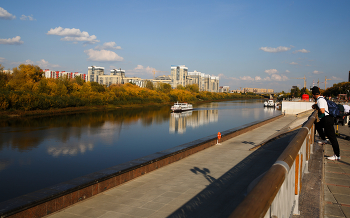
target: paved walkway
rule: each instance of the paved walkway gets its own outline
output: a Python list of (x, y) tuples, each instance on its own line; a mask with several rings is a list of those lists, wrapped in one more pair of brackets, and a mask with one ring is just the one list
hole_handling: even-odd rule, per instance
[[(268, 124), (197, 153), (177, 162), (171, 164), (104, 192), (56, 213), (49, 215), (50, 218), (88, 217), (112, 218), (147, 217), (155, 218), (160, 217), (228, 217), (245, 196), (248, 185), (257, 177), (267, 170), (273, 164), (297, 131), (293, 131), (278, 139), (267, 143), (255, 151), (249, 151), (249, 149), (265, 141), (271, 136), (286, 130), (288, 126), (292, 129), (306, 121), (307, 117), (297, 119), (292, 115), (288, 115)], [(343, 153), (344, 161), (347, 154)], [(341, 167), (338, 163), (336, 166)]]
[[(330, 218), (341, 217), (345, 217), (350, 218), (350, 127), (346, 125), (347, 126), (339, 126), (339, 131), (340, 135), (338, 138), (339, 146), (340, 144), (341, 160), (339, 161), (330, 161), (326, 159), (324, 161), (324, 217)], [(332, 148), (330, 144), (327, 144), (324, 146), (325, 156), (332, 156), (333, 152)]]

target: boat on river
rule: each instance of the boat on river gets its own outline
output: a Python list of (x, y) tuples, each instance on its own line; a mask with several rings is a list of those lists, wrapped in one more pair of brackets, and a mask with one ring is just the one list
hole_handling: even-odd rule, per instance
[(276, 106), (273, 99), (269, 99), (269, 100), (264, 102), (264, 107), (275, 107)]
[(175, 112), (180, 112), (184, 111), (193, 110), (193, 108), (192, 104), (186, 103), (187, 102), (183, 103), (176, 102), (171, 108), (172, 111)]

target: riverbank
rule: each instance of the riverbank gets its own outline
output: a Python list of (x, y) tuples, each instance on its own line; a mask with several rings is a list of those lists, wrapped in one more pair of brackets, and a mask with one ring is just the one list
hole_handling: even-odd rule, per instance
[[(156, 107), (169, 106), (169, 112), (170, 110), (170, 106), (173, 105), (173, 102), (169, 102), (167, 103), (147, 103), (139, 104), (117, 105), (108, 105), (82, 106), (78, 107), (56, 108), (51, 108), (47, 110), (34, 110), (30, 111), (20, 110), (14, 110), (0, 111), (0, 120), (2, 121), (10, 119), (15, 119), (23, 117), (38, 117), (49, 116), (64, 115), (76, 113), (82, 113), (96, 111), (106, 111), (115, 110), (123, 108), (142, 108), (146, 107), (149, 108)], [(262, 99), (260, 98), (236, 98), (232, 99), (228, 99), (208, 100), (199, 100), (195, 102), (191, 102), (194, 106), (205, 103), (214, 102), (218, 102), (238, 100), (257, 99)]]

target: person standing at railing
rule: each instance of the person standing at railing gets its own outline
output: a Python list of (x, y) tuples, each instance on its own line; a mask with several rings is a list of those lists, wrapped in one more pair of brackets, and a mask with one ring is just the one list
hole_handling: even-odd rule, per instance
[(315, 124), (315, 127), (318, 132), (320, 137), (322, 138), (321, 144), (323, 144), (327, 143), (325, 136), (327, 136), (329, 140), (332, 145), (334, 153), (334, 155), (330, 157), (327, 157), (327, 159), (332, 160), (340, 160), (340, 151), (334, 128), (334, 121), (333, 117), (329, 115), (328, 105), (326, 100), (320, 94), (319, 88), (316, 86), (312, 87), (312, 92), (313, 98), (318, 102), (312, 106), (312, 108), (318, 110), (318, 116), (320, 120), (320, 121)]

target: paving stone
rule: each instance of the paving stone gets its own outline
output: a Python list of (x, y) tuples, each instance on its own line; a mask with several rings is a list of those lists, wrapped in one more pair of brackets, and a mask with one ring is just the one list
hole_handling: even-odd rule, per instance
[(337, 216), (344, 217), (344, 215), (339, 205), (335, 205), (327, 204), (324, 206), (324, 214), (327, 215)]
[(108, 212), (105, 214), (99, 217), (100, 218), (135, 218), (135, 216), (131, 216), (129, 215), (116, 212), (110, 212), (112, 211)]
[(333, 194), (342, 194), (349, 195), (350, 198), (350, 188), (338, 186), (334, 186), (330, 185), (328, 187)]
[(343, 204), (350, 205), (350, 197), (349, 195), (339, 194), (335, 194), (333, 193), (334, 196), (336, 200), (339, 204)]
[(348, 186), (349, 188), (350, 184), (350, 180), (344, 179), (339, 179), (331, 177), (332, 178), (327, 177), (327, 172), (326, 175), (325, 182), (331, 184), (335, 184), (343, 186)]
[(343, 212), (347, 218), (350, 218), (350, 207), (342, 206), (341, 207), (341, 208)]

